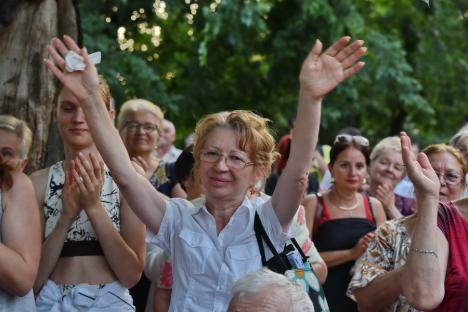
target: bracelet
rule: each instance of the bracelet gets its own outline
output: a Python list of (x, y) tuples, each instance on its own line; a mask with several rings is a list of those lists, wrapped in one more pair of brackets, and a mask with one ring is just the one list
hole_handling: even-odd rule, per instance
[(438, 260), (438, 256), (437, 253), (433, 250), (424, 250), (412, 247), (411, 246), (410, 251), (414, 252), (418, 254), (427, 255), (434, 255)]

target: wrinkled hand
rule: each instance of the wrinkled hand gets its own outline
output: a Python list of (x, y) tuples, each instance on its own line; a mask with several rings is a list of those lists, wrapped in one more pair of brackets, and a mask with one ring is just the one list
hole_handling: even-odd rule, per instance
[(402, 132), (400, 135), (400, 139), (402, 148), (402, 153), (404, 164), (405, 164), (408, 176), (413, 184), (417, 197), (422, 196), (430, 196), (439, 198), (440, 182), (427, 157), (424, 153), (419, 153), (416, 157), (412, 150), (410, 137), (406, 133)]
[(76, 182), (72, 178), (73, 165), (70, 163), (69, 167), (64, 171), (65, 175), (64, 188), (63, 186), (61, 201), (62, 199), (62, 215), (68, 222), (72, 223), (81, 211), (79, 204), (79, 195), (78, 186)]
[(103, 169), (104, 167), (102, 160), (94, 153), (89, 153), (88, 157), (80, 153), (78, 157), (73, 162), (75, 167), (73, 171), (73, 176), (78, 185), (79, 195), (79, 204), (88, 214), (102, 208), (100, 197), (101, 192), (104, 181)]
[(364, 41), (357, 40), (349, 44), (350, 39), (349, 35), (341, 38), (337, 41), (324, 52), (322, 54), (322, 45), (321, 41), (317, 39), (314, 46), (304, 62), (301, 70), (300, 77), (301, 89), (309, 94), (315, 100), (319, 100), (336, 87), (340, 83), (344, 80), (357, 72), (364, 67), (365, 62), (357, 62), (360, 57), (366, 52), (367, 48), (363, 47)]
[[(50, 58), (43, 61), (49, 69), (60, 81), (66, 88), (70, 90), (75, 97), (81, 102), (89, 96), (94, 91), (99, 90), (99, 81), (96, 69), (93, 63), (90, 60), (86, 48), (80, 49), (70, 36), (64, 36), (63, 42), (57, 38), (53, 38), (51, 44), (47, 47)], [(84, 71), (79, 71), (69, 72), (65, 70), (65, 55), (71, 50), (72, 50), (80, 55), (84, 60), (86, 67)]]
[(387, 213), (391, 208), (392, 210), (395, 205), (395, 195), (393, 190), (391, 186), (386, 184), (382, 184), (377, 187), (376, 195), (375, 193), (377, 199), (382, 203), (383, 207)]
[(369, 243), (374, 237), (375, 236), (374, 232), (370, 232), (368, 233), (359, 239), (359, 240), (352, 249), (353, 258), (356, 259), (357, 259), (367, 250)]

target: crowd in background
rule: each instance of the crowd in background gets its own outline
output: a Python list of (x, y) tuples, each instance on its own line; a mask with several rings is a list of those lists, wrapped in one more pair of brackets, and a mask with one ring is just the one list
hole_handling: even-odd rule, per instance
[[(25, 122), (12, 116), (0, 114), (0, 311), (249, 311), (257, 308), (263, 311), (467, 311), (468, 304), (468, 125), (464, 126), (447, 142), (435, 142), (419, 151), (406, 134), (382, 138), (372, 147), (363, 129), (347, 127), (338, 132), (333, 142), (317, 142), (322, 99), (342, 81), (359, 71), (365, 64), (358, 59), (366, 52), (362, 41), (343, 37), (323, 52), (321, 41), (316, 42), (301, 68), (298, 113), (290, 132), (275, 142), (266, 119), (248, 111), (219, 112), (202, 117), (183, 151), (175, 147), (176, 129), (156, 104), (143, 99), (133, 99), (122, 104), (117, 116), (112, 108), (110, 90), (89, 59), (86, 52), (67, 37), (62, 41), (54, 38), (49, 48), (51, 58), (45, 63), (62, 84), (54, 111), (54, 118), (64, 143), (65, 159), (26, 177), (22, 172), (26, 167), (33, 134)], [(277, 251), (281, 252), (286, 242), (295, 237), (323, 288), (326, 300), (318, 305), (304, 289), (281, 274), (263, 268), (254, 226), (257, 216)], [(82, 71), (65, 71), (65, 55), (71, 50), (80, 55), (87, 68)]]

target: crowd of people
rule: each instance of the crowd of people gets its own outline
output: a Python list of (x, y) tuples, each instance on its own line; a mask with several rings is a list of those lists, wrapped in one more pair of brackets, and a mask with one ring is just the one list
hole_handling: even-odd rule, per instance
[[(341, 130), (329, 148), (317, 146), (323, 98), (343, 81), (363, 68), (364, 41), (342, 37), (325, 50), (318, 39), (305, 59), (300, 72), (297, 112), (292, 132), (275, 143), (268, 120), (250, 111), (239, 110), (209, 114), (199, 120), (194, 130), (193, 143), (181, 151), (174, 146), (176, 129), (157, 105), (145, 99), (132, 99), (122, 104), (116, 117), (108, 87), (85, 51), (66, 35), (63, 40), (54, 38), (48, 48), (50, 58), (44, 61), (49, 70), (61, 82), (53, 116), (64, 144), (65, 159), (28, 176), (22, 173), (27, 164), (33, 134), (25, 122), (12, 116), (0, 114), (0, 311), (352, 311), (468, 311), (468, 127), (464, 127), (446, 144), (435, 142), (418, 153), (413, 152), (410, 138), (403, 132), (398, 136), (383, 138), (374, 147), (360, 130), (348, 127)], [(301, 267), (289, 250), (283, 259), (303, 273), (308, 270), (316, 277), (316, 283), (276, 271), (264, 261), (263, 243), (257, 236), (258, 220), (271, 241), (272, 253), (267, 251), (268, 260), (280, 258), (286, 245), (293, 241), (310, 266)], [(83, 71), (66, 70), (66, 56), (72, 50), (84, 62)], [(403, 187), (411, 191), (398, 192)]]

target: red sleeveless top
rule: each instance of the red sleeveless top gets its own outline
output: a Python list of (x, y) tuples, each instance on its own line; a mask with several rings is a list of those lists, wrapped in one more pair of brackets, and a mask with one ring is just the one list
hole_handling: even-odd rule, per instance
[(441, 202), (438, 212), (438, 226), (444, 234), (448, 241), (449, 253), (445, 283), (445, 295), (442, 302), (434, 311), (464, 312), (468, 311), (468, 222), (463, 217), (453, 203), (443, 204)]

